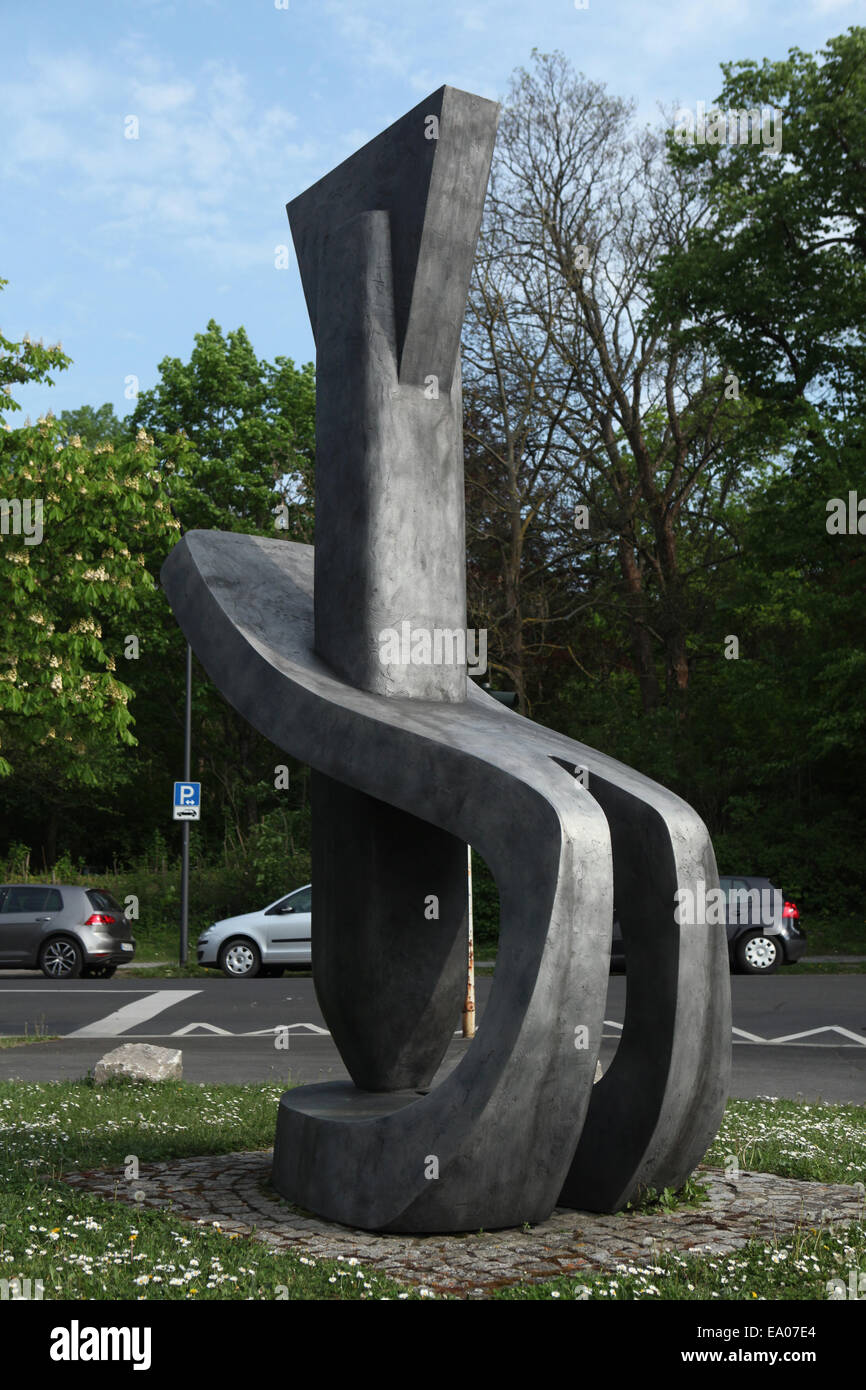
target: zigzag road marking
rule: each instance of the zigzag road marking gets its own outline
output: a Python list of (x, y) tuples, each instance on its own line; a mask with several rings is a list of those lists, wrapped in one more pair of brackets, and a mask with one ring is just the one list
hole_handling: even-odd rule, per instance
[(780, 1036), (770, 1039), (762, 1040), (772, 1045), (786, 1044), (823, 1033), (835, 1033), (852, 1040), (857, 1044), (866, 1047), (866, 1037), (854, 1032), (839, 1025), (828, 1025), (808, 1030), (803, 1032)]
[(330, 1036), (329, 1030), (311, 1023), (296, 1023), (288, 1025), (276, 1025), (270, 1028), (234, 1033), (229, 1030), (204, 1022), (197, 1022), (188, 1024), (172, 1033), (172, 1037), (188, 1036), (193, 1034), (198, 1030), (203, 1030), (204, 1035), (247, 1037), (274, 1036), (281, 1033), (302, 1030), (309, 1034)]
[(190, 1035), (194, 1033), (198, 1030), (204, 1030), (206, 1034), (221, 1036), (236, 1036), (230, 1032), (232, 1031), (204, 1022), (189, 1023), (175, 1031), (169, 1036), (178, 1037)]
[[(734, 1042), (746, 1042), (766, 1046), (785, 1045), (824, 1033), (836, 1033), (843, 1037), (850, 1039), (853, 1044), (866, 1047), (866, 1037), (840, 1025), (827, 1025), (793, 1034), (774, 1037), (764, 1037), (734, 1026), (732, 1030)], [(623, 1024), (605, 1019), (604, 1026), (622, 1031)], [(801, 1044), (812, 1047), (818, 1044)]]
[(796, 1033), (774, 1037), (763, 1037), (736, 1027), (732, 1027), (732, 1033), (739, 1035), (732, 1040), (736, 1042), (744, 1042), (766, 1046), (779, 1046), (798, 1043), (802, 1046), (820, 1046), (820, 1044), (803, 1042), (804, 1039), (827, 1033), (836, 1033), (852, 1041), (838, 1045), (843, 1046), (857, 1045), (866, 1048), (866, 1037), (838, 1025), (826, 1025)]
[[(72, 1038), (117, 1036), (169, 1007), (201, 992), (196, 990), (157, 991), (148, 997), (126, 1005), (98, 1021), (65, 1036)], [(202, 1021), (187, 1024), (168, 1034), (135, 1034), (136, 1038), (143, 1040), (188, 1037), (272, 1037), (282, 1033), (297, 1033), (315, 1036), (331, 1036), (328, 1029), (310, 1022), (301, 1022), (235, 1033), (228, 1029)], [(732, 1042), (764, 1046), (780, 1046), (793, 1045), (817, 1047), (823, 1044), (804, 1041), (825, 1034), (836, 1034), (849, 1041), (839, 1042), (837, 1046), (866, 1048), (866, 1037), (840, 1025), (826, 1025), (816, 1028), (774, 1037), (765, 1037), (735, 1026), (732, 1030)], [(623, 1024), (613, 1020), (604, 1020), (604, 1028), (616, 1030), (614, 1034), (605, 1034), (609, 1038), (622, 1032)], [(461, 1030), (457, 1030), (455, 1036), (462, 1036)]]
[(66, 1037), (78, 1039), (117, 1036), (138, 1024), (147, 1021), (170, 1007), (198, 994), (201, 990), (188, 990), (154, 991), (144, 998), (132, 1002), (114, 1011), (100, 1020), (95, 1021), (66, 1035)]

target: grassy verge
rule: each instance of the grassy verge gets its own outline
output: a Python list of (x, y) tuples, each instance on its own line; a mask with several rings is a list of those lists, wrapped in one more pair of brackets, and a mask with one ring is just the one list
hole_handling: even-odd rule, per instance
[[(491, 1296), (496, 1300), (661, 1301), (706, 1300), (814, 1300), (841, 1299), (866, 1268), (866, 1223), (830, 1228), (826, 1222), (775, 1241), (754, 1240), (732, 1254), (716, 1256), (661, 1254), (638, 1263), (622, 1263), (615, 1270), (501, 1289)], [(780, 1176), (832, 1183), (863, 1184), (866, 1179), (866, 1106), (813, 1106), (790, 1101), (730, 1101), (718, 1138), (705, 1157), (706, 1166), (776, 1173)], [(669, 1193), (667, 1201), (655, 1199), (662, 1209), (684, 1205)], [(645, 1203), (641, 1209), (649, 1212), (653, 1204)]]
[(854, 1104), (834, 1105), (809, 1105), (797, 1101), (763, 1098), (729, 1101), (719, 1134), (703, 1159), (706, 1165), (762, 1172), (774, 1173), (779, 1176), (828, 1183), (866, 1183), (866, 1106)]
[(0, 1279), (41, 1281), (45, 1299), (286, 1299), (420, 1298), (421, 1294), (364, 1270), (356, 1260), (319, 1261), (300, 1255), (272, 1251), (256, 1242), (222, 1234), (212, 1223), (188, 1223), (167, 1212), (140, 1210), (65, 1186), (59, 1176), (69, 1167), (116, 1167), (119, 1187), (132, 1157), (141, 1165), (161, 1159), (266, 1147), (272, 1142), (276, 1104), (285, 1086), (197, 1086), (181, 1083), (131, 1087), (118, 1082), (101, 1088), (86, 1083), (0, 1083)]
[[(116, 978), (205, 978), (211, 976), (215, 976), (217, 972), (204, 969), (193, 963), (189, 963), (184, 966), (171, 962), (146, 967), (126, 966), (119, 971)], [(147, 959), (151, 958), (148, 954)]]
[[(207, 1223), (189, 1223), (168, 1212), (141, 1210), (65, 1186), (60, 1175), (69, 1168), (114, 1168), (122, 1185), (132, 1157), (140, 1164), (184, 1156), (267, 1148), (272, 1141), (276, 1105), (284, 1085), (237, 1086), (169, 1083), (147, 1086), (0, 1082), (0, 1278), (43, 1281), (45, 1299), (365, 1299), (429, 1297), (429, 1291), (405, 1288), (344, 1259), (329, 1261), (280, 1252), (238, 1236), (229, 1238)], [(605, 1276), (569, 1278), (500, 1290), (493, 1297), (506, 1299), (609, 1298), (828, 1298), (828, 1282), (866, 1268), (866, 1238), (862, 1224), (844, 1231), (814, 1228), (777, 1242), (756, 1242), (729, 1257), (653, 1256)], [(866, 1175), (866, 1106), (808, 1106), (793, 1101), (731, 1101), (719, 1137), (705, 1158), (710, 1166), (745, 1168), (828, 1182), (861, 1183)], [(673, 1193), (655, 1199), (660, 1212), (680, 1203)], [(691, 1182), (691, 1198), (698, 1196), (699, 1177)]]
[(27, 1034), (19, 1036), (9, 1035), (0, 1036), (0, 1049), (5, 1048), (11, 1048), (34, 1043), (58, 1040), (61, 1035), (42, 1035)]
[[(135, 1210), (71, 1190), (33, 1184), (19, 1193), (9, 1222), (0, 1222), (0, 1279), (42, 1281), (43, 1299), (80, 1300), (139, 1300), (282, 1299), (303, 1300), (420, 1297), (389, 1280), (364, 1270), (357, 1260), (320, 1261), (300, 1255), (271, 1251), (264, 1245), (234, 1235), (224, 1236), (216, 1225), (183, 1223), (169, 1214)], [(0, 1216), (7, 1217), (6, 1204), (0, 1200)]]
[[(182, 967), (176, 964), (168, 964), (149, 967), (125, 967), (117, 978), (133, 977), (142, 979), (155, 978), (201, 978), (226, 979), (222, 971), (214, 968), (206, 969), (192, 964)], [(285, 966), (285, 974), (294, 977), (313, 977), (311, 968), (291, 969)]]
[(730, 1256), (705, 1257), (664, 1254), (643, 1264), (621, 1264), (609, 1273), (573, 1278), (562, 1278), (535, 1285), (524, 1285), (498, 1290), (491, 1297), (496, 1300), (554, 1300), (558, 1299), (603, 1301), (776, 1300), (821, 1300), (844, 1297), (850, 1285), (850, 1273), (866, 1270), (866, 1233), (862, 1224), (841, 1229), (807, 1228), (789, 1238), (769, 1244), (759, 1240), (752, 1241)]
[[(176, 964), (165, 964), (146, 967), (125, 966), (118, 974), (117, 978), (224, 978), (221, 971), (211, 969), (206, 970), (192, 964), (182, 967)], [(835, 975), (866, 974), (866, 962), (841, 963), (811, 963), (807, 962), (783, 966), (784, 974), (804, 975), (817, 974)], [(476, 957), (476, 966), (481, 974), (489, 975), (496, 963), (496, 952), (492, 951), (488, 954)], [(294, 976), (313, 977), (310, 969), (289, 971), (287, 966), (287, 972)]]
[(866, 955), (866, 921), (859, 919), (810, 918), (804, 921), (804, 927), (808, 940), (808, 954), (813, 955)]
[(785, 966), (784, 975), (817, 974), (837, 975), (860, 974), (866, 973), (866, 962), (811, 962), (807, 961)]

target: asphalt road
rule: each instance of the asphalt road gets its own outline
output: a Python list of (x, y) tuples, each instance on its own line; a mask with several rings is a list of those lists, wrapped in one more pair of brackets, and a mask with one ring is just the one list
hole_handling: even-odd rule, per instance
[[(220, 977), (187, 980), (133, 979), (51, 981), (35, 973), (0, 977), (0, 1035), (59, 1034), (60, 1040), (0, 1050), (0, 1078), (43, 1080), (81, 1077), (110, 1048), (135, 1039), (183, 1048), (185, 1079), (201, 1082), (305, 1082), (346, 1078), (347, 1074), (318, 1007), (311, 977), (291, 974), (275, 980), (230, 981)], [(766, 978), (732, 976), (733, 1024), (733, 1096), (768, 1096), (866, 1103), (866, 979), (862, 976), (787, 976), (782, 973)], [(626, 982), (623, 976), (611, 976), (601, 1054), (602, 1066), (607, 1066), (615, 1051), (625, 1009)], [(483, 1036), (484, 1006), (492, 986), (491, 976), (479, 974), (477, 985), (478, 1036)], [(441, 1074), (455, 1065), (471, 1043), (455, 1034)]]

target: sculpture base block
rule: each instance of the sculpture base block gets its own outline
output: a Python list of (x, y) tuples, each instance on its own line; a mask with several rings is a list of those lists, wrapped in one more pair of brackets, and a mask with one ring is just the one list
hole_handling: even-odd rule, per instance
[[(410, 1089), (387, 1092), (365, 1092), (348, 1081), (312, 1084), (289, 1091), (282, 1096), (278, 1112), (271, 1181), (276, 1191), (288, 1201), (328, 1220), (347, 1223), (348, 1215), (345, 1205), (346, 1157), (345, 1126), (378, 1120), (402, 1110), (429, 1093), (425, 1090)], [(375, 1215), (362, 1212), (356, 1214), (354, 1223), (364, 1229), (375, 1229)], [(383, 1153), (381, 1177), (383, 1186), (387, 1186), (387, 1158)]]

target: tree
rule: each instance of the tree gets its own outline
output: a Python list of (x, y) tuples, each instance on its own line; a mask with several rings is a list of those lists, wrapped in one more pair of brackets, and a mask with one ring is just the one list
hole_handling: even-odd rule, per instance
[[(34, 343), (28, 334), (21, 342), (13, 342), (0, 334), (0, 420), (4, 419), (3, 412), (21, 410), (21, 405), (12, 398), (13, 386), (20, 384), (44, 383), (52, 386), (50, 372), (58, 370), (63, 370), (70, 365), (71, 359), (63, 352), (60, 343), (46, 348), (40, 340)], [(7, 280), (0, 278), (0, 292), (8, 284)], [(7, 431), (12, 427), (6, 424)]]
[(861, 415), (866, 371), (866, 30), (856, 27), (830, 41), (819, 57), (792, 48), (786, 60), (721, 64), (725, 78), (717, 106), (732, 109), (774, 107), (781, 116), (782, 151), (742, 144), (679, 143), (669, 135), (669, 158), (706, 211), (679, 246), (669, 248), (652, 277), (657, 312), (682, 323), (681, 340), (710, 344), (723, 361), (730, 362), (750, 392), (818, 425), (814, 409)]
[(58, 418), (58, 429), (61, 438), (65, 441), (77, 435), (84, 446), (91, 449), (100, 444), (110, 443), (116, 445), (129, 436), (125, 423), (117, 418), (110, 403), (106, 403), (96, 409), (88, 405), (82, 406), (75, 410), (66, 410), (61, 412)]
[(652, 312), (679, 323), (678, 342), (706, 348), (730, 364), (758, 411), (754, 423), (773, 462), (761, 495), (753, 497), (740, 529), (739, 563), (721, 598), (729, 630), (739, 635), (740, 657), (720, 670), (701, 696), (705, 715), (733, 757), (711, 760), (715, 800), (709, 817), (740, 872), (775, 873), (793, 893), (804, 887), (823, 911), (852, 910), (863, 890), (860, 876), (850, 868), (858, 860), (863, 814), (866, 649), (862, 619), (866, 538), (861, 534), (828, 534), (827, 503), (862, 486), (866, 433), (866, 30), (861, 26), (831, 40), (818, 56), (791, 49), (786, 60), (722, 64), (724, 82), (716, 105), (724, 112), (775, 109), (782, 149), (746, 144), (679, 143), (672, 132), (668, 139), (670, 164), (683, 174), (703, 213), (681, 245), (670, 248), (651, 276)]
[(56, 841), (57, 816), (87, 787), (113, 790), (122, 778), (121, 748), (135, 744), (129, 705), (133, 691), (119, 676), (128, 639), (159, 623), (158, 610), (164, 602), (145, 566), (138, 539), (142, 532), (159, 533), (165, 551), (176, 536), (177, 525), (160, 493), (161, 483), (153, 441), (144, 435), (115, 449), (109, 444), (88, 449), (76, 435), (64, 443), (57, 422), (46, 417), (37, 426), (0, 434), (0, 474), (12, 524), (0, 536), (5, 583), (0, 622), (0, 774), (30, 786), (36, 803), (46, 807), (49, 854)]
[(214, 320), (210, 320), (205, 333), (197, 335), (189, 363), (166, 357), (160, 364), (160, 382), (151, 390), (140, 393), (128, 429), (146, 428), (160, 444), (182, 431), (193, 446), (196, 458), (176, 474), (171, 487), (175, 507), (185, 528), (260, 531), (273, 536), (275, 510), (282, 502), (288, 531), (296, 540), (312, 540), (312, 519), (315, 389), (312, 363), (298, 370), (290, 359), (279, 357), (273, 364), (258, 360), (243, 327), (225, 336)]
[[(732, 392), (722, 363), (699, 346), (684, 347), (676, 341), (676, 324), (647, 314), (648, 281), (659, 255), (684, 242), (696, 209), (684, 175), (667, 164), (662, 135), (633, 127), (631, 106), (573, 72), (564, 56), (535, 54), (535, 72), (517, 71), (502, 117), (467, 324), (467, 398), (486, 429), (468, 435), (498, 474), (498, 485), (481, 479), (491, 515), (498, 513), (504, 568), (503, 608), (510, 621), (507, 668), (520, 690), (520, 626), (559, 621), (595, 603), (616, 609), (625, 631), (645, 713), (669, 697), (684, 711), (690, 675), (693, 610), (688, 590), (691, 575), (724, 562), (723, 527), (717, 515), (697, 526), (693, 514), (728, 496), (742, 466), (751, 412)], [(522, 556), (534, 530), (536, 554), (528, 572), (548, 589), (567, 576), (572, 596), (546, 609), (524, 612), (520, 596), (526, 585)], [(588, 511), (589, 527), (576, 535), (574, 521), (576, 506)], [(691, 534), (688, 566), (683, 568), (682, 531)], [(609, 581), (598, 593), (600, 555)], [(666, 677), (664, 695), (659, 685), (658, 660)]]
[[(197, 334), (189, 363), (166, 357), (160, 364), (160, 383), (139, 397), (128, 428), (146, 427), (166, 447), (181, 434), (190, 446), (182, 466), (175, 468), (169, 481), (172, 507), (184, 527), (249, 532), (313, 542), (313, 468), (315, 448), (315, 377), (312, 363), (297, 370), (291, 360), (279, 356), (273, 364), (258, 359), (243, 327), (226, 335), (212, 319), (203, 334)], [(255, 827), (265, 791), (260, 785), (283, 758), (205, 682), (197, 683), (197, 755), (203, 777), (218, 787), (238, 837)], [(147, 709), (155, 715), (153, 737), (159, 743), (161, 710), (159, 682), (153, 669), (141, 672), (141, 681), (150, 684)], [(173, 645), (176, 623), (167, 613), (167, 641)], [(164, 556), (149, 557), (155, 575)]]

